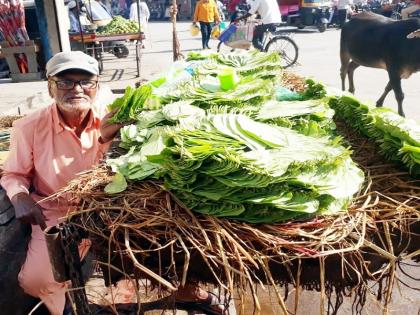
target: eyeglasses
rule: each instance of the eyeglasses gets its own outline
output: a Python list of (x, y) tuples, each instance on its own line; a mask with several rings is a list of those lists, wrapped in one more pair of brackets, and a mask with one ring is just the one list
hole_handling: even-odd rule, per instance
[(75, 84), (79, 84), (80, 85), (82, 89), (94, 89), (98, 86), (98, 81), (92, 80), (81, 80), (77, 81), (69, 80), (50, 80), (54, 82), (55, 82), (56, 85), (58, 89), (65, 90), (70, 90), (74, 88)]

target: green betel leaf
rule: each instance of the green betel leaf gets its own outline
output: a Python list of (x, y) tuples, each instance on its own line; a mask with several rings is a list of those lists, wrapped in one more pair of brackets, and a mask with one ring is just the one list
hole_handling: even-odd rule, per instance
[(106, 185), (104, 191), (109, 194), (114, 194), (119, 193), (123, 191), (127, 188), (127, 183), (124, 176), (122, 174), (118, 173), (116, 173), (113, 177), (112, 182)]

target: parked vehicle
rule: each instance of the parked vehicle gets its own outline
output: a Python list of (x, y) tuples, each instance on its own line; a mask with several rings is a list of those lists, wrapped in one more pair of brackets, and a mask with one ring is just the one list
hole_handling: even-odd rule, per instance
[[(295, 41), (291, 38), (290, 33), (293, 28), (281, 24), (275, 24), (265, 32), (262, 40), (264, 52), (278, 52), (281, 57), (281, 65), (284, 69), (292, 66), (297, 62), (298, 56), (298, 47)], [(219, 36), (219, 43), (217, 47), (217, 52), (232, 51), (236, 49), (249, 49), (251, 45), (252, 39), (252, 32), (245, 32), (251, 35), (249, 38), (241, 38), (239, 46), (234, 46), (230, 41), (232, 34), (236, 32), (239, 27), (249, 28), (251, 24), (255, 25), (255, 21), (249, 21), (245, 20), (238, 22), (232, 22), (230, 26)], [(245, 11), (239, 12), (238, 16), (243, 16)], [(249, 42), (246, 44), (243, 42)]]
[(327, 28), (329, 23), (330, 15), (332, 14), (331, 9), (330, 3), (323, 0), (280, 0), (279, 6), (284, 20), (288, 25), (295, 26), (299, 28), (303, 28), (307, 26), (316, 26), (320, 32), (324, 32)]
[(397, 20), (402, 20), (401, 11), (407, 7), (407, 2), (406, 4), (405, 0), (394, 5), (393, 10), (391, 16), (392, 19)]
[[(78, 8), (79, 14), (85, 12), (91, 24), (85, 27), (82, 31), (93, 30), (100, 30), (100, 28), (105, 26), (111, 22), (113, 17), (106, 7), (101, 3), (97, 1), (90, 1), (86, 3), (79, 1)], [(129, 50), (126, 45), (124, 41), (111, 41), (103, 43), (103, 51), (114, 54), (118, 58), (126, 58), (129, 54)], [(76, 1), (72, 0), (67, 4), (70, 9), (75, 8), (77, 5)]]

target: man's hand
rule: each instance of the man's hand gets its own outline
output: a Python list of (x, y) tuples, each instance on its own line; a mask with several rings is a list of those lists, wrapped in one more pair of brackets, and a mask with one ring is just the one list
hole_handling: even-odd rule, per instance
[(131, 122), (130, 122), (126, 124), (114, 123), (110, 123), (108, 119), (112, 118), (117, 111), (119, 109), (115, 109), (104, 116), (101, 121), (100, 126), (100, 131), (102, 142), (103, 143), (105, 143), (111, 141), (115, 137), (117, 133), (124, 125), (131, 124)]
[(47, 226), (45, 221), (46, 219), (42, 211), (42, 209), (31, 197), (31, 196), (26, 193), (22, 192), (23, 193), (19, 193), (12, 197), (11, 202), (13, 205), (15, 210), (15, 214), (17, 219), (24, 223), (28, 223), (34, 225), (39, 225), (42, 230), (45, 230)]

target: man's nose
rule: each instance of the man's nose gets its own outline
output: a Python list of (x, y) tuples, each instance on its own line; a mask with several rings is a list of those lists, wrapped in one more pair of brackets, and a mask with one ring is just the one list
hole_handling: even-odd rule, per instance
[(81, 82), (74, 82), (73, 90), (80, 91), (84, 92), (82, 91), (84, 91), (81, 85)]

